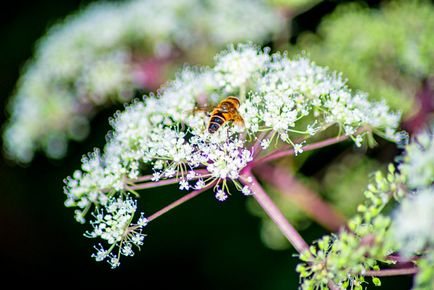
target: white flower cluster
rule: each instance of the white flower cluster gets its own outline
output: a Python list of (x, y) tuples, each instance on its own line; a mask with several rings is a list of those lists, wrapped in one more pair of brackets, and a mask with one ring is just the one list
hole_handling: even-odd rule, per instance
[[(386, 104), (369, 102), (364, 94), (352, 94), (339, 75), (317, 66), (305, 58), (290, 59), (284, 54), (271, 54), (251, 44), (242, 44), (237, 46), (232, 46), (217, 57), (215, 66), (208, 68), (185, 68), (174, 81), (162, 88), (156, 96), (152, 95), (145, 97), (143, 101), (134, 100), (123, 112), (117, 112), (110, 122), (113, 130), (107, 138), (108, 142), (102, 153), (96, 152), (83, 159), (82, 170), (65, 180), (66, 206), (78, 207), (79, 220), (83, 219), (89, 207), (107, 206), (107, 198), (128, 192), (136, 194), (135, 189), (178, 182), (180, 190), (199, 190), (213, 186), (216, 199), (222, 201), (228, 198), (231, 184), (246, 196), (252, 194), (250, 187), (239, 183), (241, 172), (255, 162), (255, 157), (262, 157), (264, 152), (260, 147), (271, 149), (277, 146), (292, 146), (296, 153), (302, 153), (308, 138), (333, 125), (345, 128), (345, 134), (352, 135), (363, 127), (376, 132), (388, 132), (393, 140), (400, 115), (388, 111)], [(239, 96), (240, 102), (239, 113), (244, 121), (244, 126), (235, 126), (230, 120), (225, 122), (213, 133), (208, 132), (207, 127), (210, 117), (202, 112), (195, 112), (195, 107), (206, 105), (214, 107), (228, 96)], [(231, 58), (245, 64), (234, 66)], [(243, 79), (234, 81), (237, 70)]]
[(122, 190), (124, 185), (120, 175), (114, 172), (117, 172), (116, 168), (111, 168), (107, 166), (101, 158), (100, 150), (95, 150), (95, 151), (82, 159), (82, 170), (78, 170), (74, 172), (73, 176), (66, 179), (67, 187), (65, 191), (68, 197), (65, 203), (66, 206), (71, 207), (77, 207), (75, 214), (76, 220), (81, 223), (85, 222), (84, 217), (89, 210), (92, 204), (103, 205), (103, 206), (107, 204), (108, 198), (106, 194), (112, 191), (118, 191)]
[(94, 4), (58, 23), (39, 41), (33, 60), (28, 63), (17, 84), (16, 92), (9, 106), (10, 118), (3, 137), (5, 150), (9, 157), (24, 163), (30, 162), (36, 150), (43, 150), (50, 158), (62, 158), (66, 152), (68, 139), (81, 140), (87, 136), (89, 129), (88, 118), (102, 105), (114, 101), (124, 101), (132, 98), (136, 89), (154, 89), (156, 85), (164, 79), (165, 71), (170, 71), (179, 61), (174, 62), (175, 57), (195, 58), (194, 48), (199, 46), (202, 53), (214, 54), (216, 49), (227, 43), (235, 41), (251, 40), (261, 42), (268, 39), (282, 28), (282, 18), (268, 5), (262, 0), (228, 0), (222, 1), (180, 0), (162, 0), (158, 1), (138, 0), (131, 0), (121, 4), (106, 2)]
[[(292, 145), (300, 154), (306, 141), (296, 144), (292, 141), (299, 137), (315, 134), (319, 129), (335, 124), (345, 128), (345, 134), (354, 134), (361, 126), (370, 126), (372, 130), (388, 132), (392, 140), (399, 121), (399, 114), (389, 112), (385, 104), (369, 102), (364, 94), (352, 94), (340, 77), (324, 68), (315, 65), (304, 58), (290, 59), (279, 54), (271, 55), (252, 45), (238, 45), (220, 54), (214, 68), (204, 69), (185, 68), (172, 83), (161, 89), (158, 96), (149, 96), (142, 102), (136, 100), (122, 112), (117, 112), (111, 122), (113, 128), (103, 154), (95, 154), (83, 160), (83, 173), (76, 173), (74, 177), (67, 180), (68, 205), (86, 204), (83, 199), (95, 201), (95, 198), (89, 199), (85, 192), (121, 190), (126, 188), (125, 179), (133, 180), (142, 174), (143, 165), (150, 165), (156, 180), (174, 177), (186, 177), (190, 170), (203, 168), (207, 170), (206, 178), (210, 177), (214, 180), (238, 179), (239, 173), (252, 159), (253, 154), (250, 140), (255, 140), (257, 132), (268, 131), (280, 135), (280, 139)], [(241, 130), (227, 122), (214, 134), (207, 133), (206, 127), (209, 117), (204, 114), (192, 112), (196, 105), (203, 103), (215, 104), (225, 98), (228, 94), (239, 95), (242, 86), (247, 88), (248, 92), (239, 109), (245, 125)], [(239, 66), (240, 75), (244, 75), (244, 81), (235, 88), (231, 78), (223, 81), (222, 75), (226, 70), (230, 76), (234, 73), (230, 58), (249, 60), (256, 64), (255, 69), (250, 66)], [(304, 116), (309, 125), (301, 130), (297, 127), (299, 122)], [(260, 140), (263, 146), (270, 144), (272, 138)], [(229, 86), (234, 88), (227, 92)], [(223, 67), (226, 62), (229, 68)]]
[[(93, 215), (95, 219), (90, 222), (93, 227), (92, 231), (86, 233), (85, 236), (92, 238), (100, 238), (107, 242), (110, 248), (106, 249), (100, 243), (96, 253), (92, 255), (97, 261), (102, 261), (106, 259), (114, 269), (120, 265), (120, 255), (129, 256), (134, 256), (132, 246), (140, 247), (143, 243), (145, 235), (141, 231), (147, 224), (147, 220), (142, 213), (137, 222), (133, 225), (132, 220), (137, 209), (137, 205), (135, 201), (128, 197), (126, 199), (118, 198), (111, 198), (106, 205), (104, 209), (97, 209)], [(118, 252), (113, 253), (117, 246)]]

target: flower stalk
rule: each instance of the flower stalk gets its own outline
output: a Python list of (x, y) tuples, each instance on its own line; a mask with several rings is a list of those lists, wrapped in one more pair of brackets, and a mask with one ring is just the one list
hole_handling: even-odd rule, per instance
[(211, 184), (206, 187), (202, 189), (190, 192), (177, 200), (166, 206), (148, 217), (148, 221), (152, 221), (166, 213), (178, 206), (190, 200), (204, 192), (213, 186), (215, 184)]
[(298, 252), (302, 253), (310, 247), (308, 245), (301, 236), (295, 229), (287, 220), (283, 214), (267, 194), (261, 186), (258, 181), (253, 174), (249, 171), (244, 171), (241, 181), (243, 184), (249, 186), (253, 192), (253, 196), (259, 204), (270, 217), (277, 226), (278, 226), (282, 233)]

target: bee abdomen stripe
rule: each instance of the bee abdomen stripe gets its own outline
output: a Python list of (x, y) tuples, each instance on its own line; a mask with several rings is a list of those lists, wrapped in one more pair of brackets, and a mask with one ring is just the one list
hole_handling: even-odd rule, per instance
[(213, 133), (217, 131), (220, 127), (220, 125), (216, 123), (212, 122), (211, 121), (208, 127), (208, 132)]
[(223, 119), (225, 119), (222, 112), (218, 111), (213, 114), (210, 115), (213, 117), (219, 117)]
[(216, 123), (221, 125), (222, 124), (226, 121), (225, 120), (223, 117), (219, 116), (218, 116), (214, 115), (216, 116), (211, 117), (210, 122), (212, 123)]

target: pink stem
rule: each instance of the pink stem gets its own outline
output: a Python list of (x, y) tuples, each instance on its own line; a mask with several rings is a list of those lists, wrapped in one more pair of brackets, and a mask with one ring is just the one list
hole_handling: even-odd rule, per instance
[(268, 136), (270, 132), (262, 132), (257, 139), (252, 147), (252, 150), (255, 158), (259, 153), (260, 151), (259, 149), (261, 141), (267, 136)]
[(325, 201), (319, 197), (319, 195), (306, 187), (302, 183), (297, 181), (288, 170), (280, 167), (272, 167), (265, 164), (254, 170), (259, 176), (273, 186), (277, 188), (284, 197), (288, 198), (298, 206), (304, 210), (307, 214), (317, 222), (326, 228), (332, 231), (338, 231), (341, 227), (345, 225), (346, 221), (345, 217)]
[[(295, 229), (287, 220), (280, 210), (274, 203), (264, 190), (260, 185), (258, 181), (250, 171), (245, 171), (241, 177), (240, 180), (243, 184), (249, 186), (253, 192), (253, 196), (259, 204), (273, 221), (279, 228), (282, 233), (300, 254), (308, 250), (309, 250), (309, 246)], [(335, 290), (339, 290), (339, 287), (329, 280), (328, 285), (329, 289)]]
[(215, 185), (215, 181), (207, 186), (199, 190), (197, 190), (187, 194), (175, 201), (163, 208), (148, 217), (148, 221), (151, 221), (155, 219), (168, 212), (174, 208), (191, 199), (197, 196), (208, 189)]
[(143, 183), (136, 185), (127, 186), (127, 189), (133, 190), (137, 190), (149, 188), (152, 188), (176, 183), (180, 181), (180, 178), (173, 178), (171, 179), (167, 179), (154, 182), (144, 183)]
[[(274, 151), (267, 155), (256, 160), (251, 163), (250, 164), (250, 168), (254, 167), (263, 163), (271, 161), (285, 156), (292, 155), (294, 154), (294, 149), (290, 149), (288, 150), (278, 150)], [(345, 140), (349, 138), (349, 136), (345, 135), (342, 136), (330, 138), (316, 143), (309, 144), (303, 147), (303, 151), (308, 151), (324, 147), (330, 145), (338, 143)]]
[[(280, 210), (266, 193), (260, 185), (256, 178), (252, 175), (250, 171), (246, 171), (243, 175), (241, 179), (240, 179), (243, 184), (249, 186), (253, 192), (253, 196), (259, 204), (279, 228), (283, 234), (299, 253), (302, 253), (310, 248), (308, 245), (299, 234), (287, 220)], [(251, 183), (247, 182), (251, 178)]]
[(410, 275), (414, 274), (418, 272), (418, 268), (413, 266), (413, 267), (404, 268), (396, 269), (386, 269), (375, 271), (368, 271), (363, 275), (366, 276), (383, 277), (390, 276), (409, 275)]

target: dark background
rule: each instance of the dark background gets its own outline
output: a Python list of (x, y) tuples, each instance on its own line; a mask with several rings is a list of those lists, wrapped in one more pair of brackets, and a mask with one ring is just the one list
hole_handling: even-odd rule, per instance
[[(219, 289), (296, 289), (299, 281), (294, 269), (299, 259), (293, 257), (295, 250), (274, 251), (264, 247), (259, 237), (259, 219), (247, 213), (245, 202), (246, 197), (236, 193), (223, 203), (217, 202), (211, 194), (204, 194), (177, 208), (169, 214), (163, 216), (146, 228), (145, 232), (149, 234), (141, 250), (132, 258), (124, 257), (119, 268), (113, 271), (106, 262), (98, 263), (89, 255), (94, 252), (93, 241), (82, 236), (86, 228), (73, 220), (73, 210), (64, 207), (63, 179), (79, 167), (82, 155), (104, 144), (104, 136), (109, 128), (107, 119), (117, 108), (111, 108), (102, 112), (93, 120), (91, 135), (84, 143), (71, 143), (68, 156), (61, 161), (52, 161), (39, 154), (29, 166), (21, 167), (0, 157), (0, 259), (1, 267), (0, 276), (4, 285), (7, 281), (16, 286), (30, 283), (34, 286), (57, 286), (56, 278), (63, 282), (58, 286), (93, 286), (97, 287), (136, 286), (140, 288)], [(12, 93), (21, 68), (32, 55), (34, 43), (51, 24), (91, 1), (54, 0), (34, 2), (20, 1), (9, 2), (9, 7), (0, 9), (0, 84), (1, 112), (0, 121), (2, 125), (6, 117), (4, 110), (7, 100)], [(176, 187), (167, 187), (162, 190), (143, 192), (139, 205), (148, 215), (180, 196)], [(295, 35), (304, 30), (313, 30), (322, 17), (333, 9), (339, 1), (326, 1), (296, 18), (293, 28)], [(398, 278), (382, 278), (383, 289), (410, 289), (411, 277)], [(301, 233), (308, 242), (320, 237), (324, 232), (320, 227), (314, 226)], [(369, 1), (369, 5), (376, 6), (378, 1)]]

